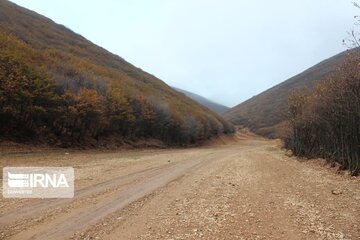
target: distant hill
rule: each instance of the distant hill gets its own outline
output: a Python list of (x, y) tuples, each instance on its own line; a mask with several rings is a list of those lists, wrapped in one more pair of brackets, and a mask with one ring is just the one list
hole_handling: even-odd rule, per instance
[(236, 106), (228, 111), (224, 115), (225, 119), (226, 119), (237, 125), (242, 125), (247, 127), (259, 134), (270, 137), (278, 137), (287, 111), (287, 100), (289, 95), (293, 90), (298, 89), (307, 88), (312, 89), (318, 81), (323, 79), (334, 71), (339, 64), (344, 60), (348, 51), (345, 51), (318, 64), (312, 67), (300, 74), (295, 76), (252, 98)]
[(201, 96), (178, 88), (174, 88), (175, 90), (184, 94), (188, 97), (192, 99), (202, 105), (215, 112), (220, 114), (224, 113), (230, 109), (230, 108), (220, 104), (216, 103)]
[(167, 144), (185, 145), (195, 143), (216, 135), (233, 132), (233, 127), (221, 117), (170, 87), (156, 77), (137, 68), (119, 57), (92, 43), (83, 37), (43, 16), (4, 0), (0, 0), (0, 139), (9, 139), (19, 141), (38, 141), (65, 146), (88, 144), (98, 144), (104, 139), (113, 139), (117, 141), (131, 141), (139, 139), (158, 139)]

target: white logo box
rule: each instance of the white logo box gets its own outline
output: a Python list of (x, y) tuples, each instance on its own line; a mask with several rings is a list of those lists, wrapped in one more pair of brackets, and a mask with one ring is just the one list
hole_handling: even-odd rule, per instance
[(3, 170), (3, 197), (6, 198), (74, 198), (74, 169), (71, 167), (5, 167)]

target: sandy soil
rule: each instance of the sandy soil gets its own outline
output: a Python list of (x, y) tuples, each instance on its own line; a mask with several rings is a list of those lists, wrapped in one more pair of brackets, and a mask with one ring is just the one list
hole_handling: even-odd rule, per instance
[(321, 160), (304, 162), (287, 156), (279, 147), (279, 142), (262, 139), (248, 134), (238, 134), (238, 141), (225, 144), (212, 143), (205, 147), (179, 150), (136, 150), (116, 152), (82, 151), (69, 152), (61, 151), (48, 151), (31, 153), (5, 154), (0, 155), (0, 166), (74, 166), (76, 175), (76, 191), (74, 199), (0, 199), (0, 239), (360, 239), (360, 180), (344, 174), (338, 174)]

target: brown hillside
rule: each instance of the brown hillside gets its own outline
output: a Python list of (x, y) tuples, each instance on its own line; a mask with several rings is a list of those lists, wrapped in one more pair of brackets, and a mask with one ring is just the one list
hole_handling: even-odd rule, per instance
[(90, 42), (81, 36), (43, 16), (18, 6), (8, 1), (0, 0), (0, 139), (15, 139), (21, 141), (25, 139), (41, 139), (51, 143), (61, 142), (67, 145), (86, 142), (90, 139), (98, 140), (105, 137), (113, 136), (122, 139), (156, 138), (170, 144), (185, 144), (197, 142), (218, 134), (233, 132), (232, 126), (216, 114), (176, 91), (157, 78), (128, 63), (123, 59)]
[(289, 95), (293, 90), (305, 88), (313, 89), (317, 82), (323, 79), (335, 70), (337, 66), (342, 63), (348, 51), (345, 51), (318, 64), (312, 67), (300, 74), (295, 76), (252, 98), (227, 111), (224, 116), (226, 119), (237, 125), (242, 125), (248, 127), (255, 132), (264, 136), (276, 138), (281, 134), (281, 127), (286, 115), (287, 109), (287, 102)]

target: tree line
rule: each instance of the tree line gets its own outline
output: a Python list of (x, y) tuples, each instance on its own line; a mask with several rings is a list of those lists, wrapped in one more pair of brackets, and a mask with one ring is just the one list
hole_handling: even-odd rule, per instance
[[(146, 76), (131, 69), (127, 71), (119, 71), (118, 67), (108, 67), (99, 65), (82, 58), (54, 49), (44, 49), (40, 51), (31, 47), (14, 36), (9, 34), (0, 32), (0, 139), (10, 139), (18, 141), (42, 141), (52, 144), (60, 144), (66, 146), (85, 144), (89, 139), (97, 141), (109, 137), (120, 139), (135, 140), (142, 138), (153, 138), (158, 139), (169, 145), (190, 145), (221, 134), (234, 133), (234, 127), (219, 116), (198, 105), (187, 99), (182, 102), (181, 97), (177, 98), (177, 92), (169, 90), (167, 86), (159, 81), (148, 80)], [(156, 88), (163, 91), (164, 95), (157, 95)]]
[(285, 142), (285, 147), (291, 150), (295, 155), (310, 158), (325, 158), (332, 162), (337, 162), (341, 165), (343, 169), (349, 169), (354, 176), (360, 174), (360, 56), (358, 51), (351, 51), (342, 65), (337, 68), (331, 75), (319, 83), (313, 91), (306, 89), (292, 93), (288, 102), (289, 109), (287, 119), (288, 127), (284, 138)]

